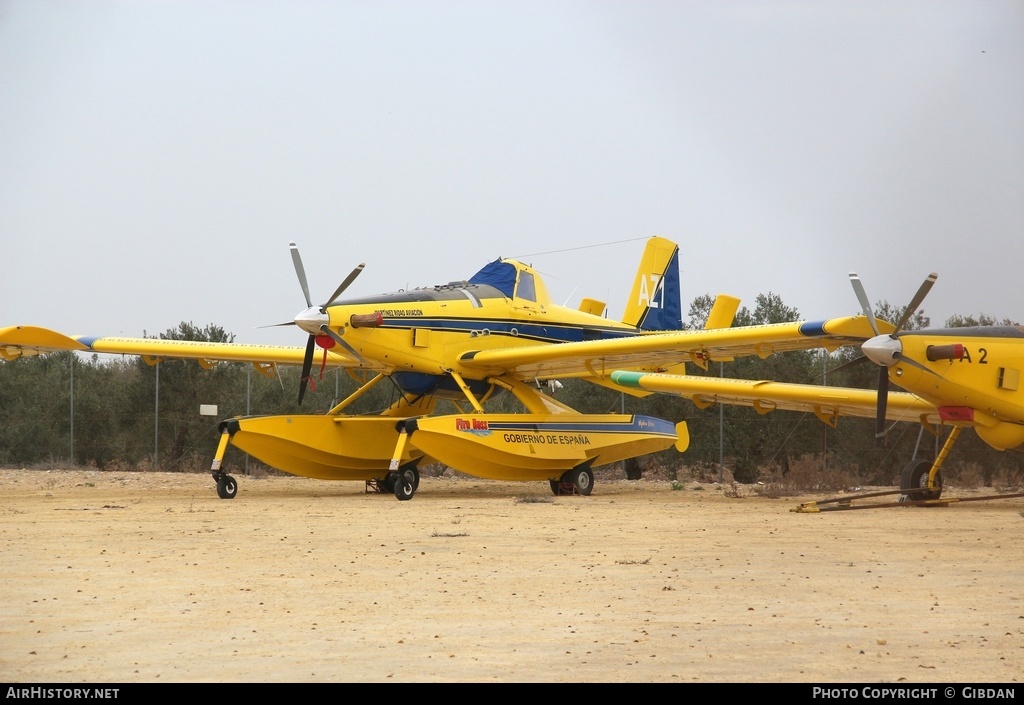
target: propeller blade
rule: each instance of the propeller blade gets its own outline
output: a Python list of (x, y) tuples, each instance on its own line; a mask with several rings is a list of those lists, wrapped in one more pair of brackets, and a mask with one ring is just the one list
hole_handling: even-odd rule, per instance
[(863, 312), (876, 336), (881, 334), (877, 326), (874, 315), (862, 283), (858, 275), (854, 272), (850, 272), (849, 276), (856, 295), (861, 306)]
[(306, 275), (304, 270), (299, 252), (295, 242), (290, 242), (289, 244), (294, 267), (307, 304), (307, 309), (312, 307)]
[(895, 333), (900, 331), (918, 309), (937, 279), (937, 274), (931, 272), (919, 288), (911, 302), (906, 308), (899, 322), (897, 323)]
[(829, 375), (852, 368), (869, 361), (869, 358), (863, 355), (860, 356), (827, 371)]
[(926, 372), (941, 379), (942, 375), (914, 359), (899, 352), (898, 352), (893, 355), (899, 362)]
[(355, 268), (353, 270), (321, 308), (325, 308), (334, 302), (351, 284), (362, 271), (365, 267), (365, 263), (361, 263)]
[(887, 398), (889, 387), (889, 383), (888, 368), (880, 365), (879, 369), (878, 392), (876, 414), (876, 432), (875, 437), (877, 446), (883, 446), (885, 438), (886, 413), (887, 407)]
[(343, 347), (356, 359), (363, 364), (368, 364), (366, 360), (349, 344), (337, 333), (326, 325), (322, 325), (320, 329), (322, 333), (327, 335), (332, 338), (335, 342)]
[(298, 397), (298, 404), (301, 405), (304, 395), (310, 379), (313, 357), (315, 349), (315, 336), (309, 335), (306, 347), (300, 379), (300, 385)]

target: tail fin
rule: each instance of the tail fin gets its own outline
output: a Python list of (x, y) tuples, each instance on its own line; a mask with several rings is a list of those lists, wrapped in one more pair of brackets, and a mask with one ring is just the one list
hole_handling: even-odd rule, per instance
[(660, 237), (652, 237), (647, 243), (625, 310), (623, 322), (645, 331), (678, 330), (682, 328), (677, 244)]

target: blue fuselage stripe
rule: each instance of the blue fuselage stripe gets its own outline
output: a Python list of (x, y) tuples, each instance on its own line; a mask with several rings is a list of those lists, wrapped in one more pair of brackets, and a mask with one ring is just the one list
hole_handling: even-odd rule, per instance
[(661, 419), (645, 416), (639, 416), (628, 422), (543, 422), (539, 423), (526, 421), (520, 422), (502, 422), (488, 421), (488, 428), (493, 431), (543, 432), (582, 433), (586, 432), (609, 433), (643, 432), (660, 435), (676, 435), (675, 428), (671, 423)]
[(485, 330), (491, 335), (502, 335), (549, 342), (576, 342), (613, 339), (637, 336), (638, 332), (631, 329), (599, 328), (566, 324), (537, 324), (524, 321), (510, 321), (506, 319), (419, 318), (385, 318), (380, 328), (391, 329), (412, 329), (417, 328), (440, 332), (463, 333), (481, 332)]

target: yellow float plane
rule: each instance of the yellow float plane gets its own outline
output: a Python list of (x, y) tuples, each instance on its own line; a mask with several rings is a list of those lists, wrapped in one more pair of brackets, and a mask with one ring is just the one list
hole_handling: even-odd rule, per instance
[[(983, 326), (941, 329), (901, 330), (920, 305), (936, 278), (934, 273), (927, 278), (895, 327), (874, 317), (859, 277), (851, 272), (850, 278), (873, 335), (858, 343), (865, 358), (879, 365), (878, 391), (821, 386), (624, 371), (613, 372), (610, 379), (623, 387), (686, 396), (703, 408), (716, 402), (751, 406), (761, 413), (779, 409), (810, 411), (833, 427), (841, 415), (873, 417), (877, 420), (876, 439), (884, 437), (884, 420), (918, 421), (938, 436), (940, 424), (952, 426), (935, 460), (913, 459), (901, 473), (900, 488), (911, 501), (939, 499), (942, 488), (941, 467), (963, 428), (972, 426), (982, 440), (997, 450), (1024, 450), (1024, 390), (1021, 386), (1021, 371), (1024, 367), (1024, 326)], [(905, 393), (889, 393), (889, 381), (905, 389)]]
[[(863, 315), (814, 324), (783, 324), (730, 329), (739, 300), (719, 295), (704, 330), (681, 330), (677, 245), (659, 236), (648, 240), (621, 322), (604, 318), (605, 303), (585, 298), (577, 310), (553, 304), (539, 273), (523, 262), (499, 258), (466, 281), (339, 301), (364, 266), (357, 267), (322, 305), (313, 304), (298, 249), (291, 243), (292, 260), (307, 306), (291, 322), (307, 335), (305, 348), (114, 337), (71, 337), (33, 326), (0, 327), (0, 354), (7, 359), (62, 350), (139, 355), (153, 363), (165, 358), (191, 358), (208, 367), (222, 361), (248, 361), (270, 376), (279, 364), (302, 365), (300, 402), (320, 350), (319, 367), (346, 367), (362, 386), (326, 414), (237, 417), (220, 422), (222, 433), (212, 469), (220, 497), (234, 498), (238, 485), (221, 465), (229, 443), (271, 466), (295, 475), (325, 479), (363, 481), (379, 491), (392, 491), (400, 499), (411, 499), (419, 483), (419, 465), (437, 461), (472, 475), (488, 479), (548, 481), (554, 492), (591, 493), (594, 467), (688, 443), (686, 426), (651, 417), (621, 414), (581, 414), (540, 391), (544, 381), (577, 376), (608, 387), (612, 370), (673, 371), (687, 362), (824, 346), (833, 348), (869, 337), (872, 325)], [(368, 389), (386, 379), (400, 390), (400, 399), (379, 415), (348, 415), (345, 410)], [(523, 405), (525, 413), (503, 414), (485, 412), (483, 403), (499, 392), (509, 392)], [(457, 414), (434, 414), (440, 399), (454, 403)]]

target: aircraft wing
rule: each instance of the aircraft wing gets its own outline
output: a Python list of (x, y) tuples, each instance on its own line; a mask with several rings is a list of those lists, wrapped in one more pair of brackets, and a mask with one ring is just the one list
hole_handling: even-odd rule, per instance
[(12, 360), (21, 357), (35, 356), (65, 350), (87, 350), (87, 346), (74, 339), (54, 331), (43, 328), (31, 326), (0, 327), (0, 356), (8, 360)]
[[(876, 417), (877, 392), (873, 390), (711, 377), (646, 373), (627, 371), (616, 371), (611, 374), (611, 381), (623, 387), (670, 394), (688, 398), (701, 408), (705, 408), (717, 402), (754, 407), (759, 413), (767, 413), (776, 409), (811, 412), (833, 427), (840, 416)], [(885, 416), (891, 421), (903, 421), (938, 425), (942, 423), (938, 409), (934, 405), (908, 393), (889, 391)]]
[[(677, 331), (618, 338), (556, 344), (496, 347), (467, 352), (461, 355), (460, 363), (491, 375), (512, 374), (522, 379), (585, 376), (604, 378), (613, 371), (622, 369), (662, 371), (685, 362), (693, 362), (704, 368), (710, 362), (731, 360), (739, 356), (756, 355), (763, 358), (778, 352), (819, 348), (834, 350), (844, 345), (859, 344), (875, 335), (866, 317), (859, 315), (816, 322), (798, 322), (730, 328)], [(883, 333), (894, 329), (878, 323)]]
[[(207, 366), (217, 362), (248, 362), (264, 366), (275, 364), (302, 366), (304, 355), (304, 347), (186, 341), (143, 338), (69, 336), (44, 328), (32, 326), (0, 327), (0, 355), (7, 360), (67, 350), (85, 352), (138, 355), (153, 360), (169, 358), (194, 359)], [(344, 355), (328, 352), (326, 365), (334, 367), (359, 367), (358, 361)], [(319, 366), (323, 352), (318, 350), (316, 360)]]

